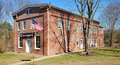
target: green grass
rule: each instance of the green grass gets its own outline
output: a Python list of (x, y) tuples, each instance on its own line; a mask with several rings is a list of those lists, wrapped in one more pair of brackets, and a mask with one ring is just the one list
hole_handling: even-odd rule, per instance
[(2, 53), (4, 54), (0, 54), (0, 65), (7, 65), (12, 63), (19, 62), (22, 60), (27, 59), (32, 59), (32, 57), (28, 56), (18, 55), (7, 53)]
[(69, 57), (69, 55), (67, 54), (56, 57), (54, 57), (46, 59), (39, 61), (33, 62), (35, 63), (23, 64), (24, 65), (31, 65), (29, 64), (34, 65), (64, 65), (62, 64), (67, 65), (81, 65), (79, 64), (83, 65), (81, 64), (88, 65), (97, 65), (95, 64), (100, 65), (119, 65), (120, 64), (119, 60), (120, 62), (120, 48), (94, 48), (96, 49), (92, 49), (89, 51), (98, 53), (98, 55), (92, 56), (80, 56), (76, 53), (71, 53), (69, 54), (73, 57)]

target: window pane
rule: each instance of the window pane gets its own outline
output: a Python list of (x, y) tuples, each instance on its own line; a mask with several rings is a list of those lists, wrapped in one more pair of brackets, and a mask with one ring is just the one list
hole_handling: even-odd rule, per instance
[(18, 22), (18, 30), (20, 30), (20, 22)]
[(25, 11), (26, 15), (28, 15), (28, 10)]
[(77, 45), (79, 45), (79, 38), (77, 36)]
[(69, 30), (69, 22), (67, 20), (67, 30)]
[(76, 25), (76, 29), (78, 32), (78, 22)]
[(62, 24), (62, 21), (60, 20), (58, 20), (58, 29), (63, 29), (61, 28)]
[(82, 28), (83, 28), (81, 23), (81, 30), (82, 32)]
[(24, 29), (26, 29), (26, 21), (24, 21)]
[(19, 42), (20, 42), (20, 46), (18, 47), (23, 47), (22, 38), (23, 37), (20, 37)]
[(40, 48), (40, 36), (36, 36), (36, 48)]

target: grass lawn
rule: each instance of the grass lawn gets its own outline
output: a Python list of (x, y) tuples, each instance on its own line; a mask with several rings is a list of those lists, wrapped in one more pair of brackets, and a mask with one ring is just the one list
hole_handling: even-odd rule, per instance
[(28, 56), (19, 55), (7, 53), (2, 53), (4, 54), (0, 54), (0, 65), (7, 65), (12, 63), (19, 62), (22, 60), (28, 59), (32, 59), (32, 57)]
[(69, 54), (73, 57), (69, 57), (69, 55), (67, 54), (56, 57), (46, 59), (39, 61), (34, 62), (34, 64), (33, 63), (25, 64), (22, 65), (26, 65), (120, 65), (120, 48), (97, 48), (89, 50), (92, 52), (95, 52), (99, 54), (95, 56), (80, 56), (76, 53), (71, 53)]

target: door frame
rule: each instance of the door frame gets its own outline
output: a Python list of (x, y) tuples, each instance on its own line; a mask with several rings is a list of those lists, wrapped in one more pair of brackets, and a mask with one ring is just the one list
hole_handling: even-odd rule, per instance
[[(80, 48), (83, 49), (83, 40), (84, 39), (80, 39)], [(82, 40), (82, 44), (81, 45), (81, 40)]]
[[(28, 43), (27, 42), (29, 40), (31, 41), (31, 39), (26, 39), (26, 53), (28, 48)], [(30, 53), (32, 51), (30, 50), (28, 53)], [(31, 46), (33, 46), (31, 45)], [(32, 48), (32, 47), (31, 47)]]

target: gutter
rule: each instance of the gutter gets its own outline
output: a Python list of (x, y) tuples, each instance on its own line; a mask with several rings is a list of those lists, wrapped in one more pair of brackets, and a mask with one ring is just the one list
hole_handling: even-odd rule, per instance
[(49, 55), (49, 9), (51, 8), (51, 4), (47, 5), (49, 6), (48, 11), (48, 15), (47, 13), (48, 17), (48, 57)]

